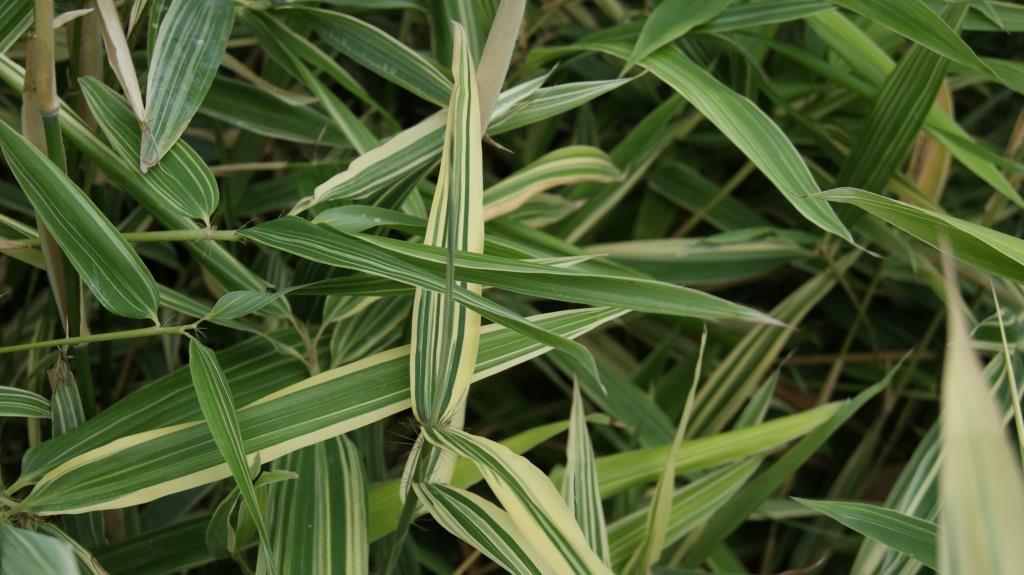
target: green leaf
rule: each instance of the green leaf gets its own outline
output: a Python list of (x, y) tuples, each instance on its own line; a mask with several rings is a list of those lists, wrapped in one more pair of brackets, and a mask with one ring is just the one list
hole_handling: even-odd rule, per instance
[[(441, 106), (447, 105), (452, 87), (452, 83), (435, 62), (431, 62), (382, 30), (360, 19), (339, 12), (303, 7), (301, 13), (306, 21), (312, 24), (319, 37), (329, 45), (383, 78), (404, 88), (428, 101)], [(446, 27), (446, 22), (437, 24)]]
[(782, 484), (850, 418), (866, 403), (888, 386), (900, 365), (897, 365), (880, 381), (862, 391), (852, 398), (843, 402), (829, 419), (801, 440), (738, 493), (707, 523), (683, 561), (684, 566), (695, 566), (704, 561), (713, 548), (719, 545), (765, 500), (777, 491)]
[(627, 71), (637, 63), (662, 47), (678, 40), (694, 28), (714, 18), (728, 8), (734, 0), (665, 0), (656, 6), (647, 19), (636, 43), (623, 69)]
[(620, 171), (607, 155), (600, 149), (588, 146), (568, 146), (548, 153), (484, 190), (484, 220), (490, 220), (516, 211), (531, 198), (541, 193), (556, 187), (587, 182), (606, 183), (614, 181), (620, 177)]
[(250, 473), (251, 462), (248, 457), (237, 415), (227, 381), (213, 351), (190, 338), (189, 349), (189, 366), (195, 391), (210, 434), (237, 485), (243, 501), (249, 513), (255, 520), (264, 554), (273, 557), (270, 534), (265, 524)]
[(80, 572), (71, 546), (65, 542), (53, 537), (17, 528), (4, 521), (0, 521), (0, 555), (3, 560), (3, 572), (12, 574), (31, 574), (76, 575)]
[(424, 428), (423, 433), (429, 442), (445, 450), (473, 461), (480, 470), (485, 480), (505, 509), (514, 525), (521, 531), (524, 540), (553, 572), (576, 573), (612, 573), (588, 546), (583, 533), (549, 479), (527, 460), (498, 443), (454, 429), (438, 428)]
[(540, 558), (526, 545), (526, 541), (521, 532), (512, 521), (507, 513), (492, 503), (468, 491), (433, 483), (417, 483), (413, 486), (419, 500), (423, 502), (427, 510), (444, 528), (487, 556), (507, 571), (516, 575), (538, 575), (545, 572)]
[(94, 78), (86, 77), (78, 80), (92, 112), (108, 141), (123, 161), (126, 170), (138, 172), (140, 177), (146, 180), (161, 200), (185, 217), (202, 220), (208, 224), (219, 200), (219, 192), (216, 181), (206, 164), (185, 141), (179, 140), (174, 143), (158, 165), (151, 168), (143, 175), (136, 166), (134, 160), (141, 144), (141, 133), (126, 102), (111, 89)]
[[(674, 491), (663, 545), (668, 546), (678, 541), (689, 532), (698, 527), (726, 503), (747, 481), (760, 466), (761, 458), (751, 458), (710, 472), (696, 480)], [(622, 570), (630, 556), (643, 542), (647, 535), (649, 508), (642, 508), (631, 512), (614, 521), (608, 528), (613, 569), (617, 572)]]
[[(965, 263), (1017, 282), (1024, 282), (1024, 240), (991, 229), (977, 224), (854, 188), (838, 188), (824, 193), (820, 196), (830, 201), (852, 204), (893, 225), (905, 232)], [(948, 250), (943, 247), (941, 241), (944, 236), (949, 240)]]
[[(43, 444), (27, 461), (16, 485), (37, 484), (24, 503), (25, 508), (41, 514), (80, 512), (133, 505), (230, 476), (199, 407), (182, 400), (192, 384), (180, 373), (136, 393), (131, 402), (122, 399), (116, 412), (106, 411), (76, 430)], [(237, 399), (239, 427), (250, 457), (269, 462), (287, 454), (410, 408), (408, 346), (394, 348), (309, 378), (294, 359), (268, 356), (266, 344), (239, 347), (230, 354), (242, 369), (232, 371), (232, 396)], [(550, 348), (507, 328), (493, 325), (482, 328), (475, 380), (480, 380), (548, 352)], [(621, 312), (596, 308), (552, 313), (530, 319), (538, 326), (562, 337), (576, 337), (619, 316)], [(161, 463), (169, 459), (175, 461), (173, 468)], [(291, 344), (299, 344), (294, 335)]]
[(561, 492), (570, 512), (580, 526), (589, 546), (601, 559), (605, 565), (610, 565), (610, 557), (607, 528), (598, 483), (594, 452), (587, 425), (582, 395), (577, 384), (573, 388), (569, 431), (566, 449), (566, 465), (561, 487)]
[(149, 133), (141, 136), (140, 169), (144, 172), (159, 162), (179, 138), (202, 103), (212, 83), (223, 56), (234, 22), (234, 3), (229, 0), (211, 0), (204, 3), (204, 9), (199, 10), (187, 0), (173, 0), (160, 25), (148, 74), (146, 93), (146, 118), (149, 124)]
[[(451, 93), (440, 170), (424, 238), (424, 244), (444, 249), (446, 254), (445, 284), (442, 292), (420, 288), (416, 290), (413, 302), (410, 376), (414, 414), (420, 422), (427, 424), (444, 424), (450, 421), (464, 403), (472, 375), (479, 342), (480, 317), (454, 300), (453, 291), (455, 287), (454, 252), (483, 252), (484, 232), (483, 209), (483, 169), (479, 99), (473, 62), (460, 25), (453, 24), (454, 47), (452, 69), (455, 80)], [(480, 286), (460, 280), (457, 287), (480, 295)]]
[[(365, 244), (294, 217), (286, 217), (240, 232), (240, 234), (261, 244), (327, 265), (364, 272), (435, 292), (444, 292), (446, 285), (443, 278), (385, 252), (378, 252), (368, 259)], [(541, 329), (500, 305), (458, 285), (453, 285), (453, 293), (456, 301), (490, 320), (512, 328), (566, 353), (583, 374), (597, 381), (596, 367), (589, 352), (581, 345)]]
[(831, 0), (834, 4), (858, 13), (887, 27), (913, 41), (944, 57), (980, 72), (990, 74), (991, 72), (966, 43), (934, 12), (922, 0), (906, 0), (898, 2), (891, 2), (887, 0)]
[(272, 519), (278, 567), (282, 573), (367, 574), (369, 570), (369, 544), (367, 538), (366, 480), (361, 455), (353, 443), (344, 435), (302, 449), (275, 461), (273, 467), (280, 470), (291, 469), (298, 473), (298, 479), (273, 485), (267, 513)]
[(864, 503), (837, 501), (813, 500), (794, 498), (804, 505), (841, 523), (851, 529), (912, 557), (931, 569), (937, 569), (936, 550), (936, 543), (938, 527), (935, 523), (876, 505)]
[(1021, 462), (1016, 459), (1003, 429), (1001, 411), (992, 397), (977, 356), (974, 352), (952, 261), (947, 257), (944, 261), (947, 313), (947, 352), (943, 363), (940, 422), (943, 460), (940, 465), (939, 486), (940, 500), (939, 573), (1013, 573), (1024, 560), (1024, 548), (1018, 544), (1024, 533), (1024, 517), (1018, 511), (1024, 507), (1024, 479), (1021, 474)]
[(155, 282), (139, 257), (94, 204), (60, 169), (30, 143), (4, 123), (0, 122), (0, 147), (16, 179), (34, 207), (37, 214), (97, 300), (112, 313), (131, 318), (148, 318), (159, 324), (156, 313), (157, 301)]
[(27, 417), (50, 418), (50, 403), (46, 398), (27, 390), (6, 386), (0, 386), (0, 416), (7, 417)]

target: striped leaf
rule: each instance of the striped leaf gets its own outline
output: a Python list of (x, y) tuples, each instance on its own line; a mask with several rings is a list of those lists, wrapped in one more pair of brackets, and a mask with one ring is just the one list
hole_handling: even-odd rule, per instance
[(433, 518), (451, 533), (481, 552), (507, 571), (516, 575), (538, 575), (548, 571), (541, 558), (527, 546), (528, 542), (506, 512), (495, 505), (471, 492), (434, 483), (416, 483), (414, 488), (417, 495)]
[(641, 64), (674, 89), (692, 104), (718, 128), (751, 160), (802, 215), (820, 228), (852, 242), (850, 233), (827, 204), (820, 199), (807, 197), (820, 191), (809, 170), (793, 145), (773, 121), (750, 101), (728, 88), (691, 60), (678, 48), (666, 48), (644, 59)]
[[(131, 55), (131, 51), (126, 38), (113, 0), (96, 0), (95, 5), (100, 17), (100, 29), (109, 64), (121, 86), (138, 126), (143, 126), (147, 124), (141, 90)], [(133, 153), (139, 149), (141, 143), (136, 143)], [(145, 2), (134, 2), (137, 5)]]
[(734, 0), (695, 1), (691, 0), (665, 0), (656, 7), (648, 17), (623, 70), (628, 71), (639, 61), (666, 45), (674, 42), (696, 27), (714, 18), (728, 8)]
[(185, 217), (201, 220), (208, 224), (210, 217), (218, 205), (219, 193), (216, 181), (206, 164), (186, 142), (179, 140), (172, 145), (160, 163), (142, 174), (135, 165), (134, 159), (141, 144), (142, 137), (137, 122), (133, 122), (132, 113), (125, 101), (111, 89), (95, 79), (88, 77), (78, 80), (93, 115), (110, 144), (124, 162), (124, 169), (136, 172), (158, 193), (162, 201)]
[[(232, 475), (197, 407), (187, 410), (169, 403), (165, 426), (147, 416), (143, 419), (124, 421), (130, 406), (105, 417), (107, 411), (37, 452), (16, 485), (37, 484), (25, 501), (25, 508), (44, 515), (116, 508), (145, 502)], [(306, 379), (295, 373), (295, 360), (281, 361), (293, 375), (261, 381), (251, 375), (232, 380), (245, 400), (239, 401), (238, 420), (250, 460), (269, 461), (410, 408), (408, 372), (409, 349), (403, 345)], [(482, 379), (549, 351), (548, 347), (507, 328), (493, 325), (482, 328), (475, 381)], [(619, 316), (620, 312), (598, 309), (582, 309), (543, 315), (532, 319), (538, 326), (565, 337), (576, 337)], [(188, 393), (187, 381), (172, 377), (157, 387), (156, 396), (139, 395), (135, 401), (148, 406), (160, 398)], [(249, 373), (259, 373), (275, 366), (264, 354), (254, 354), (253, 346), (237, 351)], [(170, 456), (176, 464), (169, 468), (161, 462)]]
[[(1024, 240), (968, 221), (853, 188), (838, 188), (824, 193), (822, 197), (830, 201), (852, 204), (885, 221), (926, 243), (951, 255), (962, 262), (1017, 282), (1024, 282)], [(944, 237), (949, 239), (949, 249), (943, 248), (941, 241)]]
[[(769, 326), (756, 326), (743, 337), (709, 375), (707, 383), (697, 396), (693, 424), (696, 435), (709, 435), (724, 429), (730, 420), (739, 413), (743, 405), (770, 370), (794, 333), (791, 329), (780, 329)], [(830, 269), (817, 273), (769, 312), (773, 317), (791, 326), (798, 326), (817, 304), (832, 291), (838, 279), (836, 271)], [(840, 272), (849, 268), (857, 260), (859, 252), (853, 252), (835, 263), (835, 269)]]
[[(456, 22), (453, 26), (454, 50), (452, 69), (455, 81), (451, 94), (440, 170), (424, 238), (424, 244), (444, 248), (447, 254), (444, 292), (417, 288), (413, 302), (410, 377), (414, 413), (419, 421), (428, 424), (444, 424), (452, 419), (465, 398), (473, 372), (479, 339), (480, 316), (453, 300), (455, 287), (454, 252), (482, 253), (484, 240), (482, 158), (479, 98), (473, 61), (461, 26)], [(461, 289), (480, 295), (480, 285), (461, 281), (457, 284)]]
[[(297, 218), (290, 217), (278, 219), (239, 233), (261, 244), (327, 265), (360, 271), (439, 293), (447, 289), (445, 280), (437, 274), (429, 273), (421, 267), (413, 265), (385, 252), (379, 252), (370, 257), (363, 243)], [(590, 354), (583, 346), (542, 329), (503, 307), (455, 283), (452, 292), (456, 301), (490, 320), (518, 331), (566, 353), (582, 374), (596, 380), (596, 367)]]
[(22, 35), (30, 26), (32, 22), (32, 0), (11, 0), (0, 5), (0, 53), (5, 53)]
[(340, 12), (302, 7), (301, 12), (305, 19), (312, 24), (320, 38), (333, 48), (385, 79), (432, 103), (442, 106), (447, 105), (452, 87), (452, 83), (435, 63), (431, 62), (382, 30), (360, 19)]
[[(932, 108), (946, 71), (948, 60), (920, 46), (914, 46), (906, 53), (886, 80), (837, 179), (842, 185), (880, 191), (884, 190), (889, 179), (903, 163), (927, 115)], [(944, 11), (944, 20), (957, 28), (967, 12), (968, 6), (961, 4), (947, 7)]]
[(831, 0), (834, 4), (858, 13), (887, 27), (946, 58), (983, 73), (989, 73), (988, 68), (946, 22), (920, 0), (907, 0), (899, 2), (890, 2), (886, 0)]
[(977, 356), (973, 350), (952, 261), (947, 256), (944, 260), (947, 305), (947, 350), (943, 365), (940, 421), (943, 458), (940, 468), (939, 573), (980, 573), (1007, 574), (1015, 572), (1024, 560), (1024, 549), (1018, 543), (1024, 535), (1024, 519), (1019, 511), (1024, 508), (1024, 482), (1019, 461), (1015, 458), (1002, 426), (1001, 410), (991, 396)]
[(480, 97), (480, 121), (485, 130), (488, 125), (493, 110), (499, 96), (509, 68), (513, 52), (519, 40), (521, 27), (525, 16), (526, 0), (501, 0), (493, 16), (487, 38), (480, 57), (476, 58), (476, 51), (473, 52), (475, 60), (479, 61), (478, 82)]
[(295, 480), (273, 485), (267, 513), (271, 517), (278, 570), (280, 574), (365, 574), (369, 572), (369, 546), (367, 538), (366, 480), (361, 457), (355, 445), (345, 436), (340, 436), (294, 452), (274, 462), (274, 469), (295, 471), (299, 477)]
[(246, 508), (255, 521), (263, 552), (273, 558), (270, 535), (264, 520), (250, 472), (252, 461), (248, 459), (241, 428), (227, 381), (213, 351), (193, 339), (189, 340), (189, 366), (192, 380), (208, 431), (220, 455), (234, 478)]
[(209, 88), (200, 110), (203, 115), (217, 119), (251, 132), (275, 139), (307, 144), (323, 143), (331, 146), (344, 147), (349, 145), (347, 137), (331, 122), (329, 117), (308, 106), (283, 106), (277, 98), (249, 84), (217, 75)]
[(561, 186), (586, 182), (605, 183), (614, 181), (621, 176), (618, 168), (604, 152), (597, 148), (586, 146), (569, 146), (548, 153), (486, 189), (483, 196), (485, 220), (490, 220), (516, 211), (531, 198), (543, 192)]
[(568, 440), (566, 448), (566, 465), (561, 487), (561, 492), (570, 512), (582, 530), (588, 544), (606, 565), (610, 565), (610, 556), (607, 530), (596, 470), (594, 452), (587, 426), (582, 395), (577, 384), (573, 386), (572, 404)]
[(527, 543), (553, 572), (570, 573), (611, 573), (594, 551), (589, 548), (582, 531), (549, 479), (527, 460), (498, 443), (454, 429), (428, 427), (423, 430), (424, 435), (432, 444), (473, 461)]
[(845, 423), (867, 403), (889, 385), (901, 364), (897, 365), (878, 382), (866, 388), (850, 399), (843, 401), (831, 417), (803, 438), (767, 469), (755, 478), (724, 505), (714, 517), (710, 519), (696, 539), (683, 562), (685, 566), (692, 567), (703, 562), (715, 547), (719, 545), (742, 524), (748, 515), (755, 510), (769, 497), (775, 493), (791, 474), (805, 462)]
[(149, 124), (149, 133), (143, 134), (140, 152), (140, 169), (144, 172), (159, 162), (179, 138), (202, 103), (220, 65), (234, 21), (234, 4), (228, 0), (211, 0), (204, 3), (204, 9), (198, 11), (188, 0), (174, 0), (160, 24), (147, 79), (145, 114)]
[(0, 386), (0, 416), (7, 417), (25, 417), (50, 418), (50, 404), (48, 400), (37, 394), (27, 390), (6, 386)]
[[(60, 119), (63, 135), (77, 148), (100, 168), (114, 185), (129, 193), (140, 205), (167, 229), (183, 230), (198, 229), (198, 225), (190, 219), (183, 217), (166, 203), (158, 190), (134, 170), (128, 170), (116, 152), (99, 139), (89, 127), (67, 105), (61, 103)], [(199, 241), (183, 244), (192, 256), (224, 286), (230, 289), (262, 289), (268, 284), (243, 265), (221, 245), (212, 241)], [(24, 70), (8, 57), (0, 54), (0, 80), (19, 91), (23, 88)]]
[[(761, 462), (761, 458), (753, 458), (715, 470), (676, 490), (672, 497), (663, 546), (672, 545), (709, 518), (737, 492), (755, 472)], [(613, 570), (621, 572), (630, 556), (646, 540), (650, 508), (643, 508), (632, 512), (616, 520), (608, 528)]]
[(0, 123), (0, 147), (15, 177), (41, 220), (97, 300), (112, 313), (131, 318), (148, 318), (159, 324), (156, 313), (157, 301), (155, 282), (139, 257), (94, 204), (58, 167), (19, 134), (5, 124)]
[[(347, 199), (360, 199), (375, 196), (413, 176), (422, 175), (438, 161), (443, 146), (446, 111), (440, 111), (396, 135), (352, 161), (346, 169), (319, 185), (314, 192), (315, 201)], [(492, 137), (519, 127), (534, 123), (575, 108), (626, 84), (631, 79), (568, 83), (541, 89), (537, 81), (526, 82), (503, 91), (498, 97), (486, 133)]]
[(698, 387), (707, 339), (707, 330), (706, 325), (703, 330), (693, 375), (686, 397), (674, 437), (653, 494), (647, 518), (644, 537), (625, 566), (623, 573), (636, 573), (641, 575), (649, 572), (653, 565), (657, 563), (664, 548), (673, 505), (673, 495), (675, 491), (675, 460), (685, 437), (694, 406), (696, 391)]
[[(582, 269), (464, 252), (455, 253), (455, 273), (457, 278), (524, 294), (591, 305), (605, 305), (647, 312), (716, 320), (727, 319), (779, 325), (779, 322), (767, 315), (700, 291), (645, 279), (601, 274)], [(360, 235), (357, 239), (408, 260), (419, 262), (427, 269), (440, 270), (446, 262), (446, 254), (440, 249), (376, 236)]]
[(880, 542), (917, 560), (931, 569), (937, 569), (936, 546), (938, 526), (933, 522), (873, 504), (839, 501), (811, 500), (794, 498), (808, 507), (841, 523), (851, 529)]
[(5, 521), (0, 521), (0, 555), (3, 561), (2, 567), (4, 573), (17, 574), (30, 574), (76, 575), (80, 572), (71, 545), (54, 537), (14, 527)]

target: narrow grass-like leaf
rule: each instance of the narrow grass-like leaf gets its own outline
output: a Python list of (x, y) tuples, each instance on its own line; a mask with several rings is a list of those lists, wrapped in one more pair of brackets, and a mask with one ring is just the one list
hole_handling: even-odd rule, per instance
[(521, 169), (484, 190), (484, 219), (489, 220), (516, 211), (532, 197), (556, 187), (585, 182), (607, 183), (615, 180), (621, 175), (618, 168), (604, 152), (597, 148), (586, 146), (570, 146), (548, 153)]
[(474, 462), (528, 544), (553, 571), (570, 573), (612, 573), (589, 547), (581, 530), (549, 479), (527, 460), (498, 443), (457, 430), (438, 428), (425, 428), (423, 434), (433, 444)]
[(228, 0), (213, 0), (204, 3), (204, 9), (200, 10), (186, 0), (174, 0), (161, 22), (147, 79), (145, 116), (149, 124), (149, 132), (143, 134), (140, 152), (140, 169), (144, 172), (159, 162), (184, 131), (192, 117), (199, 108), (215, 76), (223, 56), (234, 21), (234, 4)]
[(992, 398), (979, 361), (973, 349), (952, 262), (947, 256), (944, 263), (947, 304), (947, 349), (943, 366), (940, 424), (943, 455), (940, 471), (939, 573), (980, 573), (1007, 574), (1015, 572), (1024, 561), (1024, 548), (1017, 543), (1024, 534), (1024, 483), (1019, 462), (1015, 460), (1003, 428), (1000, 410)]
[[(294, 254), (318, 263), (360, 271), (439, 293), (446, 290), (445, 280), (438, 275), (425, 273), (424, 269), (385, 252), (376, 252), (371, 258), (363, 244), (297, 218), (288, 217), (276, 220), (242, 232), (244, 236), (264, 245)], [(566, 353), (583, 375), (597, 381), (596, 367), (589, 352), (579, 344), (541, 329), (503, 307), (457, 284), (452, 286), (455, 300), (475, 312), (493, 321), (522, 332)]]
[[(135, 170), (128, 170), (116, 152), (99, 139), (94, 133), (71, 109), (67, 104), (61, 103), (60, 119), (62, 131), (69, 141), (100, 168), (114, 184), (129, 193), (140, 205), (166, 228), (178, 230), (198, 229), (196, 223), (182, 216), (165, 203), (161, 193)], [(197, 241), (184, 244), (192, 256), (224, 286), (230, 289), (262, 289), (268, 284), (243, 265), (220, 244), (210, 241)], [(22, 89), (25, 71), (5, 55), (0, 55), (0, 80), (18, 90)]]
[(361, 455), (349, 438), (340, 436), (300, 450), (274, 462), (274, 469), (290, 469), (298, 474), (297, 480), (279, 483), (272, 487), (268, 513), (272, 518), (273, 534), (279, 572), (283, 574), (316, 573), (361, 575), (369, 572), (369, 551), (366, 530), (366, 480)]
[[(853, 204), (924, 242), (953, 256), (963, 262), (1008, 279), (1019, 282), (1024, 281), (1024, 240), (977, 224), (854, 188), (838, 188), (824, 193), (820, 196), (831, 201)], [(941, 242), (942, 237), (949, 238), (949, 250), (944, 249)]]
[[(358, 18), (337, 12), (310, 8), (302, 8), (302, 14), (314, 27), (319, 37), (329, 45), (383, 78), (404, 88), (428, 101), (442, 106), (447, 105), (452, 84), (439, 67), (380, 29)], [(448, 23), (438, 23), (444, 27)]]
[(581, 528), (588, 544), (606, 565), (610, 565), (610, 556), (607, 530), (594, 459), (594, 452), (587, 426), (586, 418), (582, 395), (577, 384), (573, 388), (572, 403), (566, 453), (566, 466), (561, 488), (561, 492), (571, 513)]
[(6, 52), (11, 45), (18, 40), (21, 36), (30, 26), (32, 22), (32, 0), (11, 0), (0, 5), (0, 53)]
[[(109, 63), (122, 88), (139, 126), (147, 125), (141, 90), (131, 55), (131, 51), (126, 38), (113, 0), (96, 0), (95, 4), (100, 16), (100, 28)], [(145, 3), (136, 1), (135, 5)]]
[(685, 437), (694, 406), (696, 392), (701, 374), (701, 369), (707, 341), (707, 330), (706, 325), (703, 330), (693, 376), (686, 397), (673, 440), (668, 452), (662, 472), (655, 487), (647, 517), (644, 536), (624, 568), (624, 573), (636, 573), (640, 575), (647, 573), (658, 560), (665, 545), (672, 508), (675, 485), (676, 465), (675, 460)]
[(0, 386), (0, 417), (27, 417), (50, 418), (50, 402), (45, 398), (28, 390), (7, 386)]
[[(98, 417), (54, 441), (59, 443), (34, 455), (29, 473), (23, 475), (17, 484), (39, 481), (23, 504), (34, 512), (52, 514), (115, 508), (139, 503), (231, 476), (197, 405), (183, 409), (178, 402), (170, 412), (156, 410), (167, 423), (147, 418), (125, 420), (127, 408), (105, 418)], [(251, 459), (268, 462), (299, 449), (357, 428), (410, 408), (407, 345), (379, 353), (353, 363), (304, 379), (293, 358), (280, 361), (293, 375), (273, 378), (241, 376), (236, 393), (243, 394), (237, 418)], [(477, 362), (476, 382), (547, 352), (550, 348), (507, 328), (492, 325), (481, 328), (481, 344)], [(622, 313), (597, 308), (552, 313), (532, 318), (538, 327), (564, 337), (576, 337), (617, 317)], [(174, 377), (152, 392), (135, 396), (140, 405), (159, 403), (155, 398), (166, 398), (171, 385), (175, 396), (188, 393), (188, 382)], [(275, 365), (264, 355), (252, 357), (253, 347), (237, 350), (251, 374), (263, 372)], [(177, 463), (172, 469), (159, 462), (169, 457)]]
[[(908, 152), (934, 102), (946, 71), (948, 60), (920, 46), (913, 46), (902, 58), (894, 70), (889, 74), (837, 179), (844, 185), (882, 192), (889, 179), (904, 162)], [(965, 4), (946, 7), (943, 19), (958, 28), (968, 8)]]
[(485, 130), (489, 123), (491, 115), (507, 74), (513, 51), (519, 38), (520, 30), (524, 17), (526, 5), (526, 0), (502, 0), (495, 12), (488, 35), (479, 59), (478, 78), (480, 109), (480, 124)]
[(879, 382), (865, 389), (851, 399), (845, 401), (828, 420), (802, 439), (767, 469), (748, 484), (708, 522), (689, 551), (683, 563), (687, 566), (695, 566), (704, 561), (713, 548), (721, 544), (759, 505), (779, 488), (793, 472), (797, 469), (815, 452), (851, 417), (867, 402), (887, 387), (899, 365)]
[(444, 528), (487, 556), (507, 571), (516, 575), (538, 575), (546, 571), (540, 558), (526, 546), (527, 540), (509, 517), (507, 513), (492, 503), (468, 491), (433, 483), (416, 483), (413, 487), (428, 511)]
[[(455, 81), (451, 94), (440, 170), (423, 243), (446, 249), (445, 290), (440, 292), (417, 288), (413, 305), (410, 374), (414, 413), (419, 421), (430, 424), (442, 424), (450, 420), (464, 401), (473, 372), (479, 339), (480, 316), (455, 301), (452, 293), (455, 287), (454, 252), (482, 252), (484, 237), (483, 207), (482, 152), (479, 99), (471, 54), (465, 42), (463, 29), (457, 23), (453, 25), (454, 44), (452, 69)], [(466, 291), (481, 294), (481, 286), (462, 281), (458, 285)]]
[(250, 463), (228, 383), (213, 351), (190, 338), (189, 349), (189, 365), (193, 383), (206, 424), (218, 451), (230, 470), (250, 516), (254, 518), (264, 552), (269, 556), (273, 556), (270, 537), (250, 474)]
[(13, 173), (44, 224), (98, 301), (112, 313), (131, 318), (148, 318), (159, 324), (156, 314), (157, 298), (154, 280), (138, 256), (93, 203), (60, 169), (19, 134), (0, 121), (0, 145)]
[(726, 9), (735, 0), (712, 0), (708, 1), (692, 0), (665, 0), (656, 7), (648, 17), (640, 34), (624, 67), (624, 71), (628, 71), (638, 62), (667, 44), (673, 43), (694, 28), (712, 19)]
[(233, 320), (254, 313), (266, 307), (289, 293), (289, 289), (270, 289), (262, 291), (237, 291), (229, 292), (220, 297), (208, 313), (202, 316), (202, 320)]
[[(772, 366), (794, 333), (789, 329), (782, 330), (769, 326), (757, 326), (744, 336), (710, 374), (707, 382), (698, 395), (693, 424), (696, 434), (705, 435), (715, 433), (725, 428), (730, 419), (736, 415)], [(791, 326), (797, 326), (818, 303), (829, 294), (836, 284), (839, 274), (848, 269), (856, 261), (859, 252), (852, 252), (835, 264), (835, 269), (826, 269), (808, 280), (769, 312), (773, 317)]]
[[(741, 488), (757, 469), (761, 462), (761, 458), (751, 458), (736, 464), (728, 465), (707, 474), (675, 491), (671, 501), (671, 509), (665, 533), (664, 546), (671, 545), (709, 518)], [(621, 572), (630, 556), (647, 538), (648, 518), (651, 512), (648, 507), (630, 513), (618, 519), (608, 527), (613, 570)]]
[[(159, 193), (162, 200), (184, 216), (208, 222), (218, 203), (219, 193), (216, 181), (202, 158), (184, 141), (178, 140), (171, 147), (158, 165), (151, 168), (145, 174), (139, 173)], [(91, 110), (108, 141), (124, 162), (125, 170), (137, 171), (134, 160), (143, 139), (137, 123), (132, 121), (131, 110), (122, 98), (111, 89), (94, 78), (88, 77), (78, 80)]]
[[(591, 305), (605, 305), (649, 312), (716, 320), (729, 319), (779, 325), (778, 321), (765, 314), (700, 291), (646, 279), (601, 274), (571, 267), (558, 266), (464, 252), (455, 254), (456, 277), (520, 293)], [(409, 259), (424, 262), (428, 268), (438, 268), (445, 263), (445, 253), (439, 249), (375, 236), (359, 235), (360, 240)]]
[(76, 575), (80, 572), (72, 548), (69, 544), (54, 537), (14, 527), (5, 521), (0, 521), (0, 554), (3, 572), (12, 574), (35, 574)]
[(891, 2), (887, 0), (831, 0), (835, 4), (858, 13), (883, 25), (919, 44), (945, 57), (982, 73), (991, 72), (967, 44), (934, 12), (922, 0), (908, 0), (897, 2)]
[(839, 501), (812, 500), (796, 498), (800, 503), (841, 523), (851, 529), (912, 557), (931, 569), (937, 569), (936, 544), (938, 526), (933, 522), (873, 504)]

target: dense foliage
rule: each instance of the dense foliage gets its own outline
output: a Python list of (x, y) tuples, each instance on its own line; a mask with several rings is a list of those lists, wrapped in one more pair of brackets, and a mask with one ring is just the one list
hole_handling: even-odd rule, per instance
[(994, 0), (0, 0), (0, 573), (694, 573), (1016, 573), (1024, 562), (1024, 422), (1020, 406), (1024, 265), (1020, 185), (1024, 171), (1024, 6)]

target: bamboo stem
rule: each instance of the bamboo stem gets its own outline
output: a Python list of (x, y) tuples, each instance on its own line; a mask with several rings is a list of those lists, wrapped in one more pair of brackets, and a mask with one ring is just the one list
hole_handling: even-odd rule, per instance
[(166, 327), (151, 327), (103, 333), (33, 342), (8, 346), (0, 347), (0, 354), (11, 353), (49, 347), (54, 347), (131, 339), (161, 335), (178, 334), (185, 334), (187, 330), (193, 328), (195, 324)]

